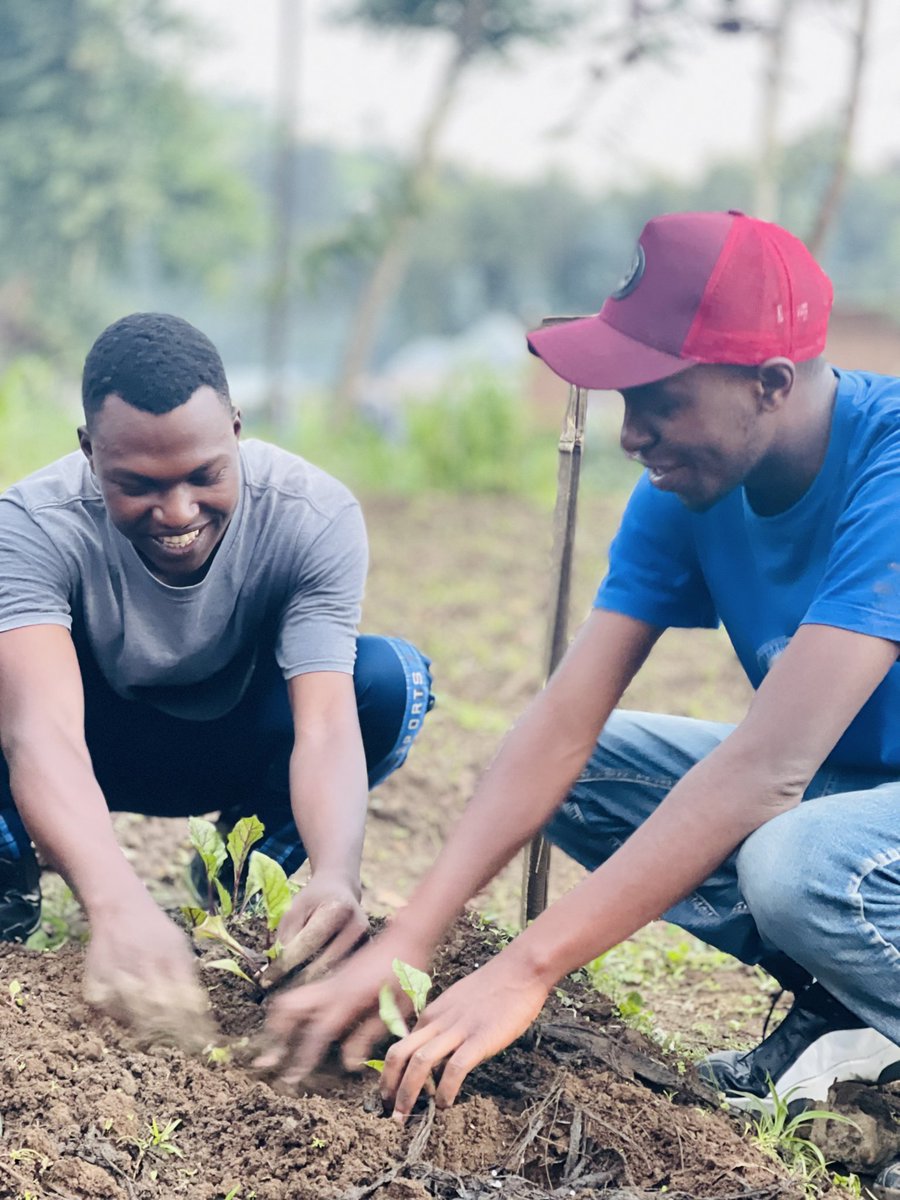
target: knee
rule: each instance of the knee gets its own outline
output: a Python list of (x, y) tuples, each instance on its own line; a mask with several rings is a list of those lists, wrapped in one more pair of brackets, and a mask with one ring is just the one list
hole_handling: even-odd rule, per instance
[(354, 671), (354, 686), (359, 706), (376, 706), (380, 709), (396, 709), (400, 715), (409, 702), (418, 714), (420, 705), (422, 716), (432, 705), (430, 661), (413, 645), (400, 639), (364, 635), (357, 638), (357, 653)]
[(774, 945), (787, 952), (806, 943), (829, 906), (829, 882), (841, 868), (833, 860), (835, 853), (833, 828), (824, 827), (817, 815), (804, 805), (772, 819), (748, 837), (738, 852), (737, 865), (739, 888), (761, 934)]
[(425, 717), (434, 702), (431, 687), (430, 660), (411, 644), (400, 639), (365, 636), (358, 639), (354, 681), (361, 729), (370, 773), (390, 755), (392, 764), (399, 753), (405, 759), (405, 753), (420, 731)]

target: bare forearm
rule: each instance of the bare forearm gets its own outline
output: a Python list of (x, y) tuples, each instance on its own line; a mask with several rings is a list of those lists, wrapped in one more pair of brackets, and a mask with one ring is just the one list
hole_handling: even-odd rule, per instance
[(659, 635), (659, 630), (618, 614), (595, 612), (579, 633), (557, 672), (510, 732), (442, 852), (394, 923), (400, 932), (430, 949), (457, 912), (540, 830), (565, 797), (586, 762), (607, 719)]
[(291, 758), (291, 793), (294, 816), (314, 874), (334, 874), (352, 882), (358, 891), (368, 792), (365, 758), (358, 735), (342, 745), (316, 738), (298, 739)]
[(435, 862), (395, 921), (398, 926), (414, 926), (417, 938), (433, 945), (459, 910), (508, 863), (523, 846), (539, 831), (562, 801), (594, 746), (593, 737), (578, 744), (546, 737), (548, 731), (542, 716), (531, 708), (505, 739), (494, 762), (488, 768), (462, 817)]
[(749, 769), (737, 775), (724, 752), (718, 760), (712, 757), (695, 766), (670, 793), (656, 811), (609, 860), (543, 914), (508, 947), (529, 974), (538, 977), (549, 989), (556, 981), (635, 933), (697, 887), (753, 830), (799, 801), (800, 796), (789, 797)]

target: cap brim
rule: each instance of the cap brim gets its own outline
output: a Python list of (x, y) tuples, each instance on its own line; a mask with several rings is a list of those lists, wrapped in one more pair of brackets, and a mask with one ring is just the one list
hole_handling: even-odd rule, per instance
[(683, 371), (696, 364), (698, 360), (674, 356), (647, 346), (617, 331), (598, 315), (554, 324), (531, 332), (527, 338), (530, 349), (564, 380), (582, 388), (620, 390), (649, 384)]

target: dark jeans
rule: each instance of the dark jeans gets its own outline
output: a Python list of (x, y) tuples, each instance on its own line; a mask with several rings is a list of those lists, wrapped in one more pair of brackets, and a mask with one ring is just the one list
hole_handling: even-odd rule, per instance
[[(277, 859), (290, 874), (307, 858), (290, 807), (288, 768), (295, 735), (287, 688), (273, 655), (266, 655), (257, 667), (243, 698), (232, 711), (214, 721), (187, 720), (169, 715), (145, 703), (123, 699), (110, 688), (92, 659), (82, 651), (79, 655), (85, 694), (85, 735), (95, 774), (111, 810), (177, 818), (216, 810), (230, 823), (245, 815), (257, 815), (267, 830), (257, 849)], [(354, 682), (370, 789), (402, 765), (432, 703), (430, 661), (417, 648), (400, 639), (365, 636), (358, 638)], [(29, 838), (13, 805), (5, 762), (0, 757), (0, 858), (17, 859), (30, 852)]]

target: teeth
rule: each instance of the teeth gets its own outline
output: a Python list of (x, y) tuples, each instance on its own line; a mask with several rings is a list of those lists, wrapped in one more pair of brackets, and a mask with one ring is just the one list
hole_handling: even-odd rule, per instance
[(180, 535), (164, 536), (157, 537), (156, 540), (163, 546), (167, 548), (182, 548), (191, 544), (199, 535), (200, 530), (193, 530), (188, 533)]

